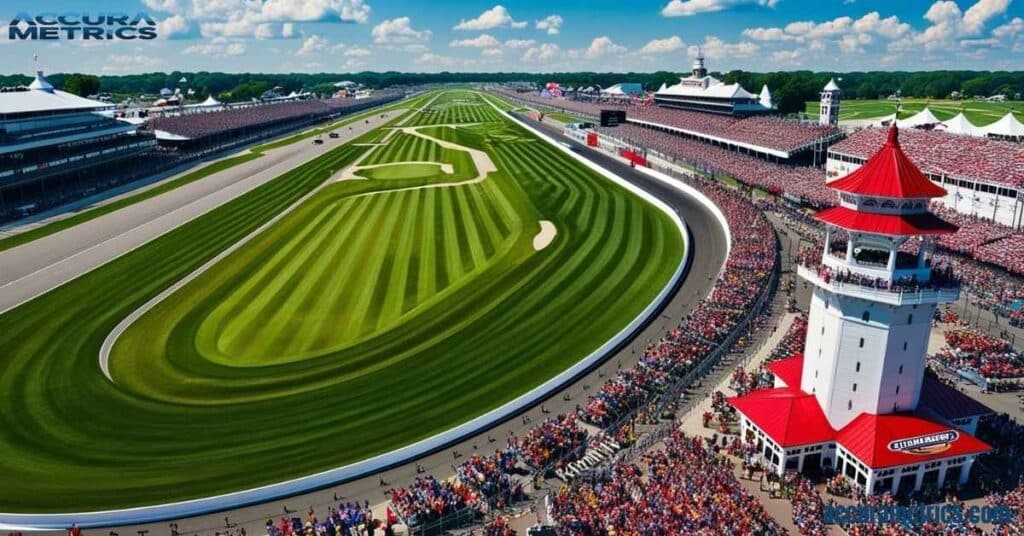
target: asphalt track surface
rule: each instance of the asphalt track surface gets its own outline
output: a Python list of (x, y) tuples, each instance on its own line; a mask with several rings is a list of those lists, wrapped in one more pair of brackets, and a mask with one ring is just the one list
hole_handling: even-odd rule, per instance
[(403, 113), (403, 108), (372, 116), (337, 130), (339, 138), (323, 137), (323, 145), (314, 145), (311, 138), (266, 151), (261, 157), (224, 170), (157, 196), (22, 245), (0, 252), (0, 313), (77, 277), (239, 196), (328, 151), (377, 127)]
[[(211, 535), (231, 529), (244, 528), (248, 534), (263, 534), (267, 519), (277, 520), (284, 516), (303, 518), (311, 506), (321, 518), (329, 506), (348, 501), (368, 502), (376, 506), (384, 501), (386, 491), (392, 487), (405, 487), (417, 477), (417, 464), (440, 479), (454, 475), (453, 466), (462, 463), (469, 454), (490, 452), (502, 446), (508, 434), (521, 434), (549, 416), (574, 411), (577, 404), (583, 405), (588, 395), (596, 393), (604, 381), (614, 375), (617, 369), (635, 363), (647, 345), (661, 338), (710, 293), (726, 258), (727, 237), (718, 220), (704, 205), (657, 180), (636, 171), (618, 159), (594, 151), (561, 135), (561, 130), (533, 123), (550, 135), (574, 146), (579, 154), (659, 198), (683, 218), (691, 235), (690, 246), (691, 261), (687, 275), (659, 313), (625, 346), (603, 363), (526, 413), (418, 460), (375, 474), (325, 489), (275, 501), (174, 521), (181, 536), (194, 534)], [(86, 533), (107, 535), (110, 531), (129, 536), (145, 530), (149, 536), (170, 535), (169, 521), (137, 525), (92, 529)], [(374, 517), (383, 518), (385, 511), (375, 508)]]

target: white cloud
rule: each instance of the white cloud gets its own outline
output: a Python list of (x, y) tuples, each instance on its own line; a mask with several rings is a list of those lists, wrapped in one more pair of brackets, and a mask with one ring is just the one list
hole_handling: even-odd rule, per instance
[(538, 29), (546, 31), (548, 35), (557, 35), (560, 31), (560, 29), (564, 21), (562, 17), (556, 14), (545, 17), (546, 18), (536, 21), (536, 29)]
[(210, 42), (191, 45), (183, 49), (181, 53), (185, 55), (195, 55), (221, 57), (228, 56), (236, 56), (241, 55), (245, 52), (247, 48), (245, 44), (237, 41), (232, 42), (222, 38), (216, 38)]
[[(700, 46), (700, 50), (704, 53), (705, 57), (712, 59), (723, 59), (733, 57), (737, 57), (741, 58), (751, 56), (760, 51), (760, 47), (755, 43), (748, 42), (728, 43), (715, 36), (708, 36)], [(698, 46), (690, 46), (687, 53), (692, 57), (696, 57), (698, 50)]]
[(459, 40), (455, 40), (450, 43), (450, 47), (463, 48), (491, 48), (499, 46), (500, 42), (492, 36), (487, 34), (482, 34), (475, 38)]
[(840, 50), (847, 54), (864, 53), (863, 46), (871, 43), (873, 38), (868, 34), (857, 34), (851, 33), (843, 35), (841, 39), (838, 42)]
[(497, 5), (483, 12), (475, 19), (463, 19), (452, 29), (459, 30), (487, 30), (501, 27), (524, 28), (528, 23), (524, 21), (515, 21), (505, 7), (501, 5)]
[(536, 43), (536, 41), (531, 39), (525, 40), (507, 40), (503, 43), (505, 48), (514, 49), (519, 49), (533, 47)]
[(583, 54), (586, 58), (595, 59), (608, 55), (619, 54), (626, 52), (627, 48), (614, 43), (608, 36), (602, 36), (594, 39)]
[(772, 57), (775, 62), (789, 64), (794, 64), (801, 55), (800, 50), (781, 50), (773, 52)]
[(560, 49), (558, 45), (553, 43), (545, 43), (538, 46), (531, 47), (526, 50), (522, 57), (523, 62), (547, 63), (559, 55)]
[(294, 26), (286, 26), (296, 22), (337, 22), (366, 23), (371, 9), (363, 0), (191, 0), (143, 0), (144, 5), (153, 10), (183, 17), (200, 22), (200, 28), (204, 36), (250, 37), (265, 38), (279, 36), (294, 37)]
[(125, 55), (111, 55), (107, 57), (102, 69), (103, 73), (114, 74), (152, 72), (160, 71), (167, 66), (167, 62), (163, 58), (147, 56), (139, 54), (134, 55), (129, 54)]
[(755, 5), (775, 8), (779, 0), (672, 0), (662, 9), (661, 14), (666, 17), (677, 17), (692, 16), (701, 13), (722, 11), (736, 6), (745, 5)]
[(432, 34), (430, 30), (417, 31), (411, 27), (411, 21), (409, 17), (400, 17), (394, 19), (386, 20), (374, 27), (371, 32), (375, 43), (388, 44), (396, 44), (420, 42), (429, 40)]
[(882, 19), (878, 12), (871, 12), (854, 21), (852, 26), (854, 30), (860, 33), (872, 33), (890, 40), (898, 39), (912, 30), (909, 24), (901, 22), (898, 17), (892, 16)]
[(426, 53), (417, 58), (416, 63), (423, 64), (427, 64), (441, 66), (451, 66), (457, 64), (458, 60), (452, 57), (440, 55), (433, 53)]
[[(940, 50), (951, 46), (954, 39), (976, 35), (983, 30), (986, 23), (995, 16), (1005, 13), (1009, 5), (1009, 0), (979, 0), (964, 13), (956, 3), (950, 0), (939, 0), (932, 4), (923, 17), (933, 24), (911, 39), (914, 44), (922, 45), (926, 51)], [(898, 47), (905, 50), (911, 48), (910, 42), (901, 42)]]
[(297, 54), (301, 56), (306, 56), (323, 50), (328, 44), (328, 40), (318, 35), (313, 35), (308, 37), (303, 41), (302, 45), (298, 51)]
[(785, 32), (782, 28), (774, 27), (758, 27), (756, 28), (748, 28), (742, 31), (744, 36), (757, 41), (788, 41), (796, 39), (796, 37)]
[(1010, 21), (993, 29), (992, 34), (995, 37), (1000, 39), (1009, 37), (1011, 38), (1020, 37), (1024, 37), (1024, 18), (1016, 17)]
[(369, 48), (356, 47), (346, 49), (343, 54), (349, 57), (364, 57), (369, 56), (373, 53)]
[(180, 15), (172, 15), (162, 20), (157, 23), (157, 34), (163, 38), (173, 38), (176, 36), (183, 36), (189, 34), (192, 30), (192, 26), (184, 16)]
[(365, 66), (366, 62), (354, 58), (350, 58), (345, 62), (344, 67), (349, 70), (353, 70)]
[(488, 48), (481, 51), (482, 56), (494, 58), (495, 57), (499, 57), (503, 55), (503, 50), (499, 48)]
[(672, 36), (671, 37), (662, 39), (656, 39), (648, 42), (645, 46), (641, 48), (640, 52), (644, 54), (655, 54), (673, 52), (684, 48), (685, 44), (679, 36)]
[(429, 49), (426, 45), (422, 44), (408, 44), (404, 46), (403, 45), (402, 50), (409, 52), (418, 53), (425, 52)]

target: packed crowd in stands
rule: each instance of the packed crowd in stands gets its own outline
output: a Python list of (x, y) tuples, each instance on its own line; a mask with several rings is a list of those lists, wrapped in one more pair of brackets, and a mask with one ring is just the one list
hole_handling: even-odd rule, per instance
[(547, 419), (529, 431), (520, 439), (509, 439), (514, 441), (525, 462), (531, 466), (538, 469), (546, 467), (555, 460), (563, 460), (570, 454), (578, 451), (587, 444), (588, 432), (577, 424), (578, 418), (576, 414), (571, 413), (566, 415)]
[(837, 137), (841, 131), (834, 127), (763, 116), (744, 118), (653, 106), (630, 108), (626, 119), (635, 119), (659, 124), (703, 135), (757, 147), (787, 152), (793, 152), (807, 147), (819, 140)]
[[(272, 519), (268, 519), (265, 526), (267, 536), (348, 536), (355, 533), (362, 534), (368, 527), (379, 528), (384, 524), (388, 530), (397, 522), (397, 518), (390, 516), (385, 520), (375, 519), (372, 514), (369, 503), (361, 504), (355, 502), (340, 503), (337, 508), (329, 506), (326, 515), (321, 519), (312, 507), (306, 513), (305, 521), (300, 517), (282, 517), (276, 522)], [(171, 532), (176, 535), (176, 530)]]
[[(840, 131), (834, 127), (762, 116), (743, 118), (667, 108), (655, 105), (627, 106), (627, 120), (635, 119), (680, 129), (698, 135), (716, 138), (734, 143), (786, 152), (793, 152), (807, 147), (819, 140), (838, 137)], [(613, 101), (599, 102), (546, 97), (536, 93), (519, 93), (498, 89), (497, 92), (509, 98), (520, 100), (532, 104), (570, 111), (596, 118), (602, 109), (623, 109), (622, 105)]]
[(398, 98), (398, 93), (383, 93), (366, 99), (339, 99), (294, 101), (220, 110), (206, 113), (171, 116), (153, 117), (148, 122), (148, 128), (165, 132), (190, 139), (198, 139), (208, 136), (241, 129), (256, 128), (288, 121), (310, 120), (348, 113), (368, 108)]
[(783, 530), (764, 509), (760, 502), (741, 485), (734, 475), (731, 462), (717, 454), (718, 447), (703, 438), (692, 438), (677, 432), (665, 441), (664, 448), (651, 451), (641, 457), (640, 463), (618, 462), (612, 468), (610, 478), (602, 478), (574, 489), (564, 488), (553, 499), (552, 514), (564, 533), (572, 536), (623, 535), (646, 535), (779, 534)]
[(482, 501), (474, 488), (455, 479), (440, 481), (432, 475), (417, 476), (415, 481), (407, 487), (390, 490), (390, 504), (395, 507), (399, 516), (411, 527), (417, 527), (431, 523), (462, 512), (470, 512), (471, 519), (483, 514), (486, 509), (486, 502)]
[(952, 234), (942, 235), (939, 239), (939, 245), (951, 251), (962, 254), (969, 254), (986, 243), (1006, 237), (1012, 234), (1013, 230), (1007, 227), (979, 217), (967, 215), (946, 207), (938, 203), (932, 203), (930, 210), (943, 219), (958, 226), (958, 231)]
[(807, 166), (794, 166), (772, 163), (757, 157), (732, 151), (722, 147), (664, 132), (634, 125), (621, 125), (617, 127), (596, 127), (599, 133), (619, 139), (630, 145), (656, 151), (675, 161), (711, 175), (726, 175), (752, 187), (757, 187), (777, 195), (787, 195), (816, 206), (830, 206), (836, 204), (836, 194), (825, 186), (823, 173), (818, 169)]
[(732, 245), (728, 258), (711, 295), (698, 304), (676, 329), (671, 331), (659, 341), (647, 347), (639, 362), (633, 366), (619, 371), (615, 377), (607, 381), (596, 395), (591, 396), (579, 411), (582, 418), (588, 422), (603, 427), (611, 424), (655, 395), (662, 392), (675, 380), (687, 372), (711, 351), (722, 343), (744, 318), (765, 289), (776, 261), (776, 244), (772, 228), (762, 214), (739, 193), (720, 186), (706, 184), (701, 186), (704, 192), (722, 211), (729, 225), (732, 236)]
[(1018, 233), (1009, 237), (986, 244), (980, 247), (973, 253), (973, 257), (980, 261), (1003, 267), (1012, 273), (1024, 275), (1024, 258), (1021, 254), (1024, 249), (1024, 234)]
[[(966, 177), (986, 182), (1015, 188), (1024, 184), (1024, 145), (984, 138), (953, 135), (945, 132), (913, 129), (900, 129), (900, 145), (909, 158), (924, 172), (935, 176)], [(875, 153), (886, 142), (887, 128), (870, 128), (857, 131), (831, 147), (829, 151), (865, 159)]]
[(950, 329), (945, 334), (946, 345), (933, 357), (950, 368), (975, 372), (987, 380), (994, 379), (999, 380), (1024, 378), (1024, 355), (1014, 349), (1008, 341), (998, 339), (972, 328)]

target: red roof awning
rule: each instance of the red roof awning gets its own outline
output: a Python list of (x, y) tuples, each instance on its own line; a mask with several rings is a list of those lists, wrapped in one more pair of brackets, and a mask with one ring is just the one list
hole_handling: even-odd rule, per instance
[(983, 453), (992, 449), (989, 445), (966, 433), (953, 427), (910, 414), (873, 415), (863, 412), (836, 434), (836, 441), (859, 460), (873, 469), (912, 464), (964, 455)]
[(801, 391), (797, 388), (788, 387), (755, 390), (743, 396), (730, 398), (726, 400), (751, 421), (781, 447), (786, 448), (794, 446), (821, 443), (833, 440), (835, 433), (821, 409), (815, 397)]
[(958, 227), (945, 221), (930, 213), (925, 213), (909, 215), (895, 215), (856, 211), (842, 206), (838, 206), (818, 212), (815, 217), (821, 221), (849, 230), (876, 234), (909, 236), (917, 235), (951, 234), (957, 231)]
[(887, 143), (858, 169), (846, 176), (828, 184), (829, 188), (860, 195), (893, 198), (928, 198), (943, 197), (947, 194), (946, 190), (930, 181), (905, 154), (901, 148), (898, 139), (898, 131), (894, 123), (889, 132)]
[(803, 365), (803, 354), (792, 357), (772, 362), (767, 365), (768, 370), (781, 380), (788, 387), (798, 389), (801, 387), (801, 380)]

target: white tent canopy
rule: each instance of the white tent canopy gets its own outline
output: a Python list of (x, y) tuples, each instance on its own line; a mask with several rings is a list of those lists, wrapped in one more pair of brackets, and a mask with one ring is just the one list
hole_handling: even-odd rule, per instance
[(983, 130), (970, 122), (962, 112), (961, 112), (954, 117), (941, 123), (947, 133), (966, 135), (978, 137), (983, 137), (985, 134)]
[(216, 106), (221, 105), (221, 102), (216, 99), (211, 95), (201, 103), (201, 106)]
[(768, 108), (772, 108), (772, 98), (768, 87), (765, 83), (763, 86), (759, 96), (759, 102), (763, 107)]
[(1024, 124), (1021, 123), (1012, 112), (1007, 112), (1007, 114), (997, 121), (981, 129), (988, 135), (1019, 138), (1024, 137)]
[(942, 122), (931, 112), (929, 107), (925, 107), (922, 111), (906, 119), (897, 121), (897, 126), (900, 128), (912, 128), (927, 125), (934, 125)]

